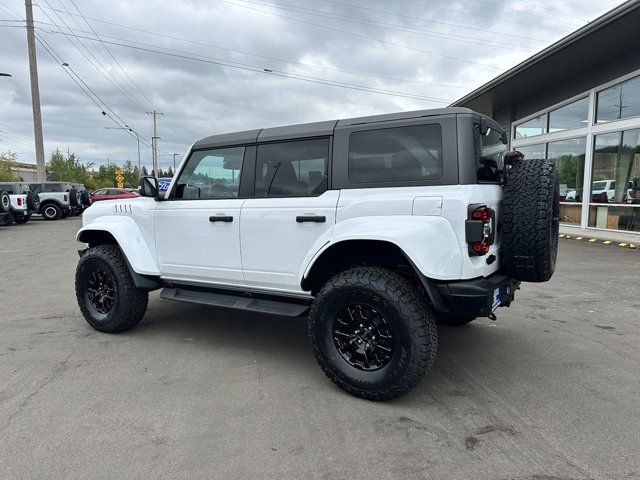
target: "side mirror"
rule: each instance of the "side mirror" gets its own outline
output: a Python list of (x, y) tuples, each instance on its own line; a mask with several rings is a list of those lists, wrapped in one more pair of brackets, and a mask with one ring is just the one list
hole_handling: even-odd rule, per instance
[(158, 198), (158, 181), (156, 177), (150, 176), (143, 176), (139, 178), (138, 189), (140, 196)]

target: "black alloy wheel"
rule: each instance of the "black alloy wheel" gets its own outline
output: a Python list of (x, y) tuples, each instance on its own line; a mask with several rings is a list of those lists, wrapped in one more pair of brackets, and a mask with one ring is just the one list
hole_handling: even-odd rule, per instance
[(341, 309), (334, 320), (333, 327), (333, 341), (342, 358), (350, 365), (359, 370), (366, 371), (373, 371), (381, 369), (389, 363), (395, 352), (395, 343), (389, 323), (382, 313), (367, 304), (352, 304)]
[(112, 275), (105, 269), (97, 268), (91, 274), (88, 279), (86, 289), (87, 297), (90, 303), (97, 312), (101, 314), (108, 314), (114, 306), (117, 292), (115, 282)]

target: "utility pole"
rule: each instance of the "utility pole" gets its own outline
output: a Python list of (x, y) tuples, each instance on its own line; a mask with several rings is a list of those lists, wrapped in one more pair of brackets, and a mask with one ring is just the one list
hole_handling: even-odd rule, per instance
[(37, 178), (39, 182), (46, 181), (46, 176), (44, 152), (42, 128), (41, 110), (39, 92), (34, 28), (32, 4), (32, 0), (25, 0), (27, 36), (32, 100), (33, 118), (35, 143), (37, 172)]
[(158, 173), (158, 161), (157, 144), (157, 140), (161, 138), (157, 136), (157, 118), (156, 120), (157, 115), (162, 115), (164, 114), (153, 109), (153, 112), (146, 112), (153, 116), (153, 134), (151, 139), (152, 143), (152, 159), (154, 175), (157, 179)]

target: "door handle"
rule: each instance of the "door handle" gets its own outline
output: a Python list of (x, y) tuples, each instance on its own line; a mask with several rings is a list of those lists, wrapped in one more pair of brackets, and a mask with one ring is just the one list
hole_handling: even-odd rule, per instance
[(326, 217), (324, 216), (312, 215), (302, 215), (296, 217), (296, 222), (299, 223), (309, 222), (318, 223), (322, 223), (326, 222)]
[(210, 216), (209, 219), (210, 222), (233, 222), (233, 216), (227, 216), (221, 215), (219, 216)]

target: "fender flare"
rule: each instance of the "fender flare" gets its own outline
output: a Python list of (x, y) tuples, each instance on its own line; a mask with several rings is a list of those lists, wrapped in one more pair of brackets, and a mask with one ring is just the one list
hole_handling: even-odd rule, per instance
[(462, 270), (462, 251), (458, 238), (452, 225), (446, 218), (438, 216), (401, 216), (372, 216), (352, 218), (336, 224), (331, 234), (331, 238), (320, 238), (313, 247), (305, 259), (299, 278), (301, 283), (306, 279), (316, 263), (328, 249), (340, 243), (351, 240), (373, 240), (386, 242), (396, 246), (416, 268), (416, 272), (429, 279), (436, 280), (459, 280)]
[(125, 216), (104, 216), (82, 227), (76, 235), (76, 240), (83, 243), (89, 243), (92, 232), (107, 233), (114, 239), (121, 250), (131, 268), (132, 271), (138, 274), (159, 277), (160, 273), (157, 263), (152, 252), (154, 251), (149, 244), (153, 239), (147, 239), (133, 219)]

